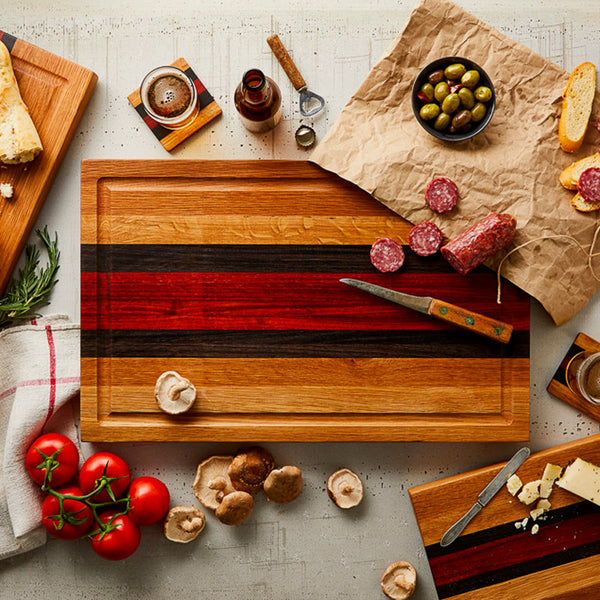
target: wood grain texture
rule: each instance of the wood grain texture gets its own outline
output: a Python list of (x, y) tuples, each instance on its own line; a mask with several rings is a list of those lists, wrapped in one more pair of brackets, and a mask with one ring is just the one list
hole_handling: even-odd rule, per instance
[[(495, 303), (495, 276), (484, 267), (467, 279), (457, 274), (441, 259), (424, 260), (411, 255), (405, 272), (385, 276), (375, 271), (368, 258), (370, 244), (383, 234), (405, 242), (411, 226), (355, 187), (309, 163), (300, 161), (83, 161), (82, 169), (82, 433), (83, 439), (111, 441), (154, 440), (324, 441), (329, 440), (510, 440), (527, 438), (529, 407), (529, 301), (518, 289), (508, 285), (503, 306)], [(513, 322), (518, 333), (507, 347), (341, 285), (337, 279), (350, 274), (417, 293), (440, 292), (450, 300)], [(190, 413), (174, 418), (159, 412), (153, 398), (154, 383), (161, 371), (174, 369), (194, 381), (200, 396)]]
[(266, 39), (273, 52), (283, 69), (290, 79), (295, 89), (298, 90), (306, 86), (306, 83), (280, 39), (278, 35), (274, 34)]
[(9, 200), (0, 199), (0, 295), (6, 288), (30, 233), (37, 218), (94, 89), (97, 79), (96, 73), (17, 38), (11, 51), (11, 57), (15, 74), (23, 99), (27, 106), (42, 141), (43, 151), (34, 161), (20, 165), (3, 165), (0, 171), (0, 183), (12, 183), (15, 195)]
[[(518, 597), (533, 600), (544, 600), (557, 597), (586, 598), (586, 590), (600, 590), (600, 573), (590, 568), (594, 561), (587, 555), (593, 555), (597, 564), (600, 545), (593, 528), (597, 526), (600, 509), (576, 496), (555, 486), (550, 498), (552, 506), (547, 521), (539, 521), (540, 530), (537, 535), (515, 528), (514, 523), (529, 516), (529, 508), (510, 495), (504, 487), (467, 527), (455, 543), (443, 550), (438, 546), (443, 533), (474, 504), (478, 495), (505, 463), (501, 463), (411, 488), (409, 492), (440, 598), (467, 600), (484, 597), (493, 600), (506, 600)], [(600, 465), (600, 434), (548, 449), (532, 455), (516, 472), (523, 482), (540, 479), (547, 462), (564, 466), (578, 457)], [(571, 577), (572, 572), (585, 573), (580, 577)], [(453, 566), (449, 572), (443, 562)]]

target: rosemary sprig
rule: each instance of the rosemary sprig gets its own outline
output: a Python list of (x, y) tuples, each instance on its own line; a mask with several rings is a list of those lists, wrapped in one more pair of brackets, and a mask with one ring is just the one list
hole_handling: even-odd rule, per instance
[(46, 225), (43, 231), (36, 230), (37, 235), (44, 244), (48, 257), (48, 262), (45, 267), (39, 269), (40, 252), (36, 245), (28, 244), (25, 251), (26, 255), (25, 266), (19, 270), (18, 276), (11, 281), (4, 295), (0, 300), (0, 328), (14, 320), (39, 316), (31, 311), (35, 308), (49, 304), (48, 297), (56, 283), (56, 274), (59, 268), (58, 238), (56, 233), (53, 241), (49, 236)]

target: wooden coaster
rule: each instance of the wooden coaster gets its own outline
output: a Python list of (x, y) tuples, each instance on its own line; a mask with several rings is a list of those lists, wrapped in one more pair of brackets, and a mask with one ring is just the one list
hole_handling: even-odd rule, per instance
[(165, 149), (170, 151), (206, 124), (222, 113), (221, 109), (186, 61), (182, 58), (178, 58), (170, 65), (180, 69), (188, 75), (196, 87), (200, 109), (195, 119), (188, 125), (180, 129), (168, 129), (157, 123), (145, 110), (141, 102), (140, 89), (138, 88), (127, 97), (129, 101)]
[(566, 380), (566, 371), (569, 364), (579, 353), (586, 351), (591, 351), (596, 352), (600, 351), (600, 342), (597, 341), (583, 333), (579, 333), (560, 364), (551, 381), (547, 388), (548, 392), (571, 405), (582, 412), (600, 422), (600, 406), (593, 405), (586, 400), (577, 392), (572, 391), (569, 387)]

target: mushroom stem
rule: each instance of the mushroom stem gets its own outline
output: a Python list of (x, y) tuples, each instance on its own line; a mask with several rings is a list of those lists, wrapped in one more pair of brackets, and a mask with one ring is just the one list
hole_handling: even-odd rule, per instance
[(218, 490), (221, 491), (225, 489), (227, 485), (227, 481), (224, 477), (220, 476), (218, 476), (208, 482), (207, 487), (214, 490)]
[(186, 390), (189, 387), (185, 381), (179, 381), (172, 385), (169, 389), (167, 393), (168, 399), (174, 402), (178, 400), (182, 392)]
[(354, 490), (354, 489), (351, 485), (347, 484), (341, 489), (341, 493), (345, 495), (350, 495)]
[(184, 531), (189, 533), (194, 531), (201, 527), (203, 521), (198, 517), (189, 518), (189, 517), (179, 523), (179, 527)]

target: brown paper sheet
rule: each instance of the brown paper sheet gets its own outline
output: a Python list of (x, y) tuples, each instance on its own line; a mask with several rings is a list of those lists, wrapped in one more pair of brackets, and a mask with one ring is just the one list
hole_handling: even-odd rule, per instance
[[(456, 5), (444, 0), (422, 0), (414, 9), (405, 28), (374, 67), (343, 110), (339, 118), (312, 155), (310, 160), (354, 183), (413, 224), (428, 220), (437, 223), (448, 240), (492, 212), (508, 212), (518, 220), (517, 232), (512, 244), (485, 264), (495, 269), (507, 251), (537, 237), (570, 234), (588, 251), (596, 228), (600, 225), (599, 212), (583, 214), (576, 211), (569, 203), (574, 193), (562, 188), (557, 180), (561, 171), (574, 161), (597, 151), (600, 137), (594, 126), (600, 114), (600, 99), (597, 95), (585, 142), (577, 152), (569, 155), (560, 149), (557, 132), (563, 93), (569, 73), (469, 14)], [(430, 136), (416, 121), (411, 106), (411, 86), (418, 72), (430, 62), (443, 56), (464, 56), (478, 63), (492, 79), (496, 93), (496, 111), (487, 129), (469, 141), (449, 144)], [(584, 307), (600, 286), (588, 268), (587, 255), (565, 238), (536, 241), (510, 255), (502, 266), (501, 274), (542, 303), (557, 325), (565, 323)], [(433, 213), (424, 202), (426, 184), (437, 176), (449, 176), (459, 187), (460, 197), (457, 208), (443, 216)], [(600, 259), (595, 259), (596, 270), (600, 273)]]

